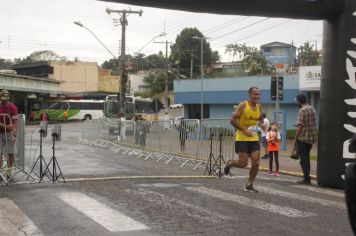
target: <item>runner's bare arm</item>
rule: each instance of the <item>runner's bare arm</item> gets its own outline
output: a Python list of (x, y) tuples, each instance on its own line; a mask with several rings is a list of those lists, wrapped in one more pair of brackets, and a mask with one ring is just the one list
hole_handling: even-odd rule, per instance
[(250, 136), (251, 134), (246, 128), (240, 125), (239, 120), (246, 106), (245, 102), (241, 102), (236, 109), (236, 110), (233, 114), (230, 121), (231, 125), (235, 128), (240, 130), (246, 134), (246, 135)]

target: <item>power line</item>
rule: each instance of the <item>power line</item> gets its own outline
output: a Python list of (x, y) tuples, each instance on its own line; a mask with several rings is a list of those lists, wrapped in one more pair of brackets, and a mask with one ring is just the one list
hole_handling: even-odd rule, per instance
[[(248, 16), (244, 17), (238, 17), (223, 23), (209, 29), (205, 31), (204, 30), (204, 34), (210, 34), (218, 31), (222, 31), (221, 30), (226, 28), (234, 24), (239, 23), (240, 23), (246, 19), (247, 19), (250, 17)], [(238, 21), (238, 22), (235, 21), (239, 20)], [(241, 19), (242, 18), (244, 19)], [(210, 32), (211, 31), (213, 32)]]
[(270, 30), (278, 27), (285, 24), (291, 22), (289, 21), (293, 21), (291, 19), (289, 20), (287, 20), (276, 25), (270, 27), (264, 30), (257, 32), (241, 38), (232, 42), (228, 43), (229, 44), (235, 43), (243, 40), (249, 38), (253, 37), (262, 33), (266, 32)]
[(224, 37), (233, 33), (235, 33), (244, 29), (248, 28), (252, 26), (268, 20), (270, 19), (269, 17), (267, 18), (265, 18), (256, 22), (250, 24), (246, 26), (242, 27), (230, 32), (219, 36), (210, 40), (211, 41), (217, 40), (218, 39)]

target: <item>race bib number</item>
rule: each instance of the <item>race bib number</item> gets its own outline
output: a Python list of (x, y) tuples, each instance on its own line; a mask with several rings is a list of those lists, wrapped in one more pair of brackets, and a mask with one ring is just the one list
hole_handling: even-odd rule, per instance
[(254, 135), (256, 135), (258, 131), (258, 127), (256, 126), (250, 126), (249, 128), (248, 126), (248, 131), (249, 131)]

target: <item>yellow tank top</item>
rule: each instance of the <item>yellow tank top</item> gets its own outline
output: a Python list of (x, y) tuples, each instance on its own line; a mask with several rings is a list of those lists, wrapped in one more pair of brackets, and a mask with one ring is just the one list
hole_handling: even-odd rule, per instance
[(244, 110), (242, 114), (239, 119), (239, 124), (253, 132), (254, 136), (248, 136), (240, 130), (237, 130), (235, 140), (238, 141), (259, 141), (258, 133), (258, 124), (260, 116), (260, 109), (259, 105), (257, 105), (255, 110), (252, 110), (248, 101), (245, 102), (246, 105)]

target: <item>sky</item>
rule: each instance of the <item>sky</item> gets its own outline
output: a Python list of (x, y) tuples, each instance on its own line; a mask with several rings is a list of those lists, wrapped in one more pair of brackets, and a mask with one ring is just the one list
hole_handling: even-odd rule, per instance
[[(322, 21), (298, 20), (294, 19), (259, 17), (235, 15), (222, 15), (171, 10), (89, 0), (0, 0), (0, 58), (9, 59), (28, 57), (33, 51), (50, 50), (70, 60), (77, 58), (82, 61), (98, 62), (99, 65), (106, 60), (114, 58), (88, 30), (75, 25), (73, 21), (79, 21), (99, 38), (113, 54), (119, 56), (120, 52), (121, 27), (117, 21), (121, 18), (118, 13), (106, 14), (106, 8), (114, 10), (130, 9), (136, 11), (143, 10), (142, 16), (131, 14), (127, 17), (128, 22), (126, 33), (126, 54), (134, 54), (138, 52), (148, 55), (161, 51), (165, 53), (165, 45), (157, 42), (168, 41), (174, 43), (177, 36), (184, 28), (195, 27), (202, 32), (210, 44), (212, 50), (218, 50), (222, 60), (226, 62), (237, 59), (225, 53), (225, 45), (233, 43), (245, 43), (249, 46), (259, 47), (264, 44), (276, 41), (293, 44), (298, 47), (307, 41), (321, 50), (322, 45)], [(167, 36), (157, 37), (165, 32)]]

